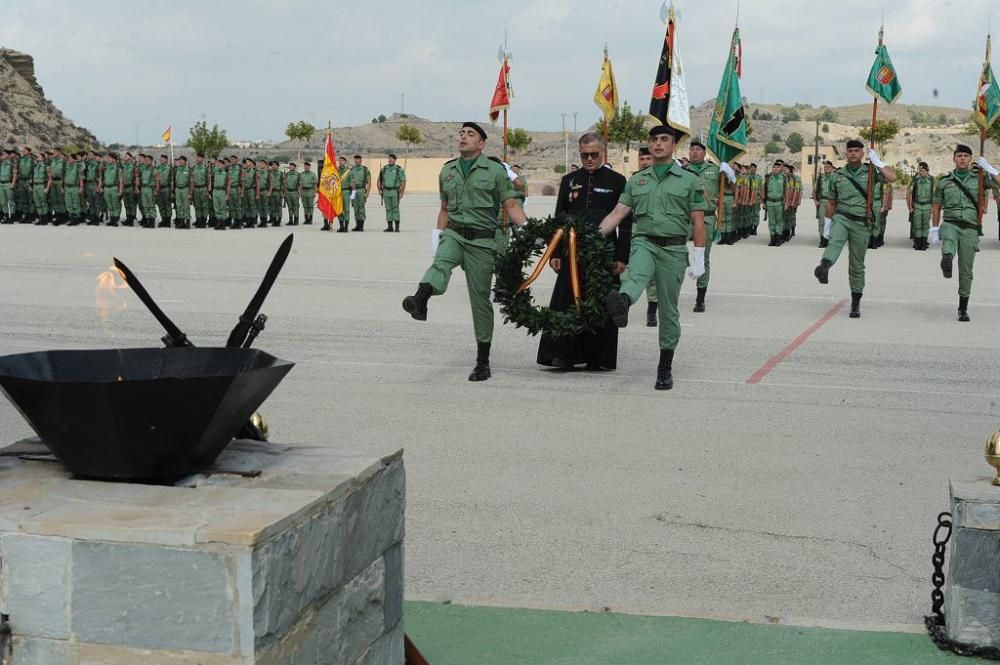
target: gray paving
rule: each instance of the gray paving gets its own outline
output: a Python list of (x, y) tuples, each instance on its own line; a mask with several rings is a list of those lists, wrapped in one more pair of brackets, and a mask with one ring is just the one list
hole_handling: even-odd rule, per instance
[[(830, 286), (819, 286), (810, 272), (819, 259), (814, 221), (801, 214), (800, 237), (782, 249), (767, 248), (764, 236), (715, 250), (708, 313), (692, 315), (693, 285), (687, 279), (682, 296), (683, 336), (675, 364), (676, 388), (668, 393), (652, 391), (657, 354), (655, 330), (641, 326), (644, 305), (633, 308), (633, 325), (622, 331), (617, 373), (557, 373), (534, 364), (537, 340), (498, 320), (491, 382), (468, 383), (475, 348), (463, 277), (456, 271), (451, 293), (431, 301), (429, 322), (415, 323), (399, 307), (429, 263), (429, 232), (436, 216), (436, 197), (416, 195), (404, 198), (402, 234), (382, 234), (382, 211), (375, 202), (364, 234), (329, 234), (298, 226), (295, 249), (265, 308), (270, 321), (257, 346), (299, 363), (264, 408), (276, 441), (328, 441), (375, 453), (405, 447), (408, 473), (407, 597), (551, 607), (610, 607), (621, 610), (874, 626), (918, 623), (929, 607), (930, 535), (937, 512), (947, 509), (949, 476), (988, 473), (981, 446), (997, 425), (997, 332), (1000, 327), (1000, 244), (993, 215), (977, 261), (970, 325), (956, 322), (957, 282), (941, 279), (936, 251), (913, 253), (906, 238), (905, 211), (893, 211), (886, 247), (871, 253), (862, 319), (850, 320), (842, 309), (756, 386), (746, 379), (849, 294), (845, 261), (833, 268)], [(39, 349), (156, 345), (162, 331), (131, 293), (102, 322), (95, 306), (95, 278), (117, 256), (125, 260), (197, 345), (222, 344), (287, 228), (229, 232), (5, 226), (0, 228), (0, 353)], [(0, 417), (6, 441), (30, 433), (16, 411), (4, 401)], [(553, 199), (529, 198), (529, 214), (549, 213)], [(547, 299), (548, 275), (535, 294)]]

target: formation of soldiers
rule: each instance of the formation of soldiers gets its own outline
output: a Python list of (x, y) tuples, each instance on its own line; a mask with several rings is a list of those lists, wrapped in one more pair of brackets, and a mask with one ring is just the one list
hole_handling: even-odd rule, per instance
[(146, 228), (213, 228), (218, 230), (280, 226), (285, 208), (288, 212), (288, 225), (299, 225), (301, 206), (303, 224), (312, 224), (318, 178), (307, 159), (301, 172), (293, 162), (283, 171), (276, 161), (246, 159), (241, 162), (234, 156), (207, 159), (199, 154), (191, 165), (186, 156), (178, 156), (172, 165), (167, 155), (160, 155), (158, 164), (152, 155), (93, 151), (65, 154), (58, 148), (40, 152), (25, 148), (20, 152), (6, 148), (0, 156), (0, 223), (33, 223), (39, 225), (139, 226)]

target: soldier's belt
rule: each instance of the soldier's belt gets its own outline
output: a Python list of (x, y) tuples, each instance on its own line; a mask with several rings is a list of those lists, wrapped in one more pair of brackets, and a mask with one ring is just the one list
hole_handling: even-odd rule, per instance
[(943, 219), (943, 222), (958, 227), (962, 229), (975, 230), (979, 230), (979, 225), (974, 222), (968, 222), (964, 220), (947, 219)]
[(781, 198), (777, 199), (768, 198), (767, 201), (769, 203), (783, 203), (785, 199)]
[(184, 190), (189, 189), (189, 186), (185, 185), (176, 185), (175, 188), (178, 189), (182, 189)]
[(849, 220), (857, 222), (867, 222), (867, 217), (860, 215), (855, 215), (848, 213), (839, 211), (835, 213), (835, 216), (839, 215), (844, 217)]
[(12, 182), (12, 180), (2, 180), (4, 181), (0, 181), (0, 184), (11, 184)]
[(641, 235), (636, 236), (642, 238), (660, 247), (675, 246), (685, 245), (688, 240), (686, 236), (663, 237), (659, 236), (654, 236)]
[(915, 200), (914, 205), (928, 205), (932, 203), (933, 202), (929, 200), (927, 201), (916, 201)]
[(495, 238), (496, 232), (492, 230), (484, 230), (458, 226), (449, 223), (447, 227), (450, 230), (470, 241), (480, 239)]
[(393, 187), (389, 187), (385, 186), (384, 185), (383, 190), (397, 190), (400, 188), (395, 186)]
[(207, 185), (194, 185), (194, 188), (197, 189), (203, 189), (207, 187)]

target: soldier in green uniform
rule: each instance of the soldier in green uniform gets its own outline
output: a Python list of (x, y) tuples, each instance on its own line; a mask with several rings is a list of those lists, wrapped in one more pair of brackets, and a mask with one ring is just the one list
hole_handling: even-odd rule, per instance
[(912, 219), (911, 234), (913, 241), (913, 249), (923, 251), (928, 249), (928, 238), (932, 207), (932, 202), (935, 186), (935, 182), (929, 173), (929, 168), (926, 162), (920, 162), (917, 175), (913, 179), (910, 187), (907, 192), (907, 206)]
[(786, 175), (786, 196), (784, 216), (784, 226), (783, 239), (787, 242), (796, 235), (797, 211), (801, 203), (802, 189), (801, 179), (795, 173), (794, 166), (786, 163), (784, 167)]
[(120, 163), (124, 185), (122, 200), (125, 215), (124, 226), (130, 227), (134, 226), (137, 215), (137, 204), (138, 190), (136, 182), (137, 174), (137, 170), (134, 157), (130, 152), (125, 152)]
[(228, 205), (230, 184), (226, 164), (223, 158), (216, 158), (211, 170), (210, 179), (212, 191), (213, 219), (213, 229), (218, 230), (226, 230), (229, 219)]
[(176, 216), (174, 227), (178, 229), (191, 229), (190, 219), (191, 201), (191, 170), (187, 163), (187, 157), (182, 155), (175, 159), (172, 183), (173, 187), (173, 200)]
[(693, 259), (687, 275), (696, 280), (704, 274), (706, 232), (704, 218), (707, 207), (701, 178), (683, 168), (673, 159), (678, 133), (668, 125), (658, 125), (649, 131), (649, 149), (653, 159), (653, 165), (634, 174), (628, 181), (616, 207), (602, 221), (600, 229), (607, 237), (630, 214), (635, 215), (628, 273), (619, 290), (612, 290), (606, 295), (605, 303), (609, 317), (617, 327), (627, 326), (629, 307), (636, 302), (651, 279), (656, 281), (659, 306), (659, 340), (660, 356), (657, 368), (655, 390), (670, 390), (673, 386), (672, 363), (681, 332), (678, 301), (685, 271), (689, 266), (687, 244), (689, 237), (694, 240)]
[(257, 177), (254, 160), (246, 157), (243, 162), (243, 168), (239, 182), (240, 190), (241, 224), (233, 228), (251, 228), (256, 226), (257, 210), (257, 199), (259, 194)]
[(276, 161), (270, 161), (271, 178), (270, 201), (270, 206), (273, 217), (271, 222), (271, 226), (281, 226), (282, 212), (284, 177), (280, 170), (280, 164)]
[[(982, 233), (979, 214), (979, 203), (980, 179), (970, 171), (972, 148), (960, 144), (955, 149), (953, 156), (956, 169), (937, 178), (932, 198), (933, 226), (930, 230), (930, 243), (942, 245), (942, 257), (940, 265), (943, 276), (948, 279), (952, 278), (954, 260), (957, 255), (959, 272), (959, 296), (958, 321), (969, 322), (968, 305), (971, 292), (975, 256)], [(981, 156), (976, 162), (985, 173), (982, 182), (984, 190), (995, 189), (1000, 183), (1000, 172)], [(983, 195), (984, 205), (988, 204), (988, 192)]]
[(195, 163), (191, 168), (191, 180), (195, 217), (194, 228), (206, 228), (208, 221), (211, 216), (212, 204), (209, 188), (210, 171), (203, 154), (197, 153)]
[(787, 179), (784, 173), (784, 163), (780, 160), (776, 160), (772, 167), (772, 172), (765, 177), (763, 187), (765, 210), (765, 218), (768, 222), (770, 238), (769, 246), (779, 246), (784, 243), (784, 236), (785, 204), (787, 197)]
[(14, 197), (14, 191), (16, 176), (16, 150), (3, 149), (0, 161), (0, 224), (13, 224), (16, 208)]
[(89, 151), (84, 164), (85, 188), (85, 216), (87, 220), (87, 225), (99, 225), (103, 219), (103, 199), (98, 193), (98, 186), (103, 157), (94, 151)]
[(47, 153), (51, 185), (48, 192), (48, 202), (51, 224), (58, 226), (64, 222), (66, 216), (63, 183), (65, 160), (61, 150), (56, 147)]
[(752, 197), (751, 226), (750, 235), (757, 235), (760, 222), (760, 215), (763, 199), (763, 183), (764, 179), (762, 175), (758, 174), (758, 165), (755, 163), (750, 166), (752, 187)]
[(816, 214), (818, 222), (819, 248), (825, 248), (828, 244), (828, 239), (823, 236), (823, 231), (824, 221), (826, 214), (825, 209), (829, 199), (829, 190), (832, 182), (834, 169), (832, 161), (825, 161), (823, 165), (823, 169), (817, 176), (812, 193), (812, 198), (816, 206)]
[(269, 167), (268, 161), (263, 159), (258, 159), (256, 163), (257, 183), (259, 194), (257, 201), (257, 207), (259, 219), (256, 224), (257, 228), (266, 228), (271, 221), (270, 206), (270, 190), (272, 174)]
[(47, 225), (50, 220), (50, 210), (48, 206), (48, 198), (51, 185), (50, 173), (44, 155), (40, 151), (34, 155), (32, 177), (32, 190), (35, 212), (37, 216), (36, 225)]
[(110, 151), (106, 156), (104, 165), (99, 182), (99, 191), (103, 197), (108, 215), (108, 226), (118, 227), (121, 211), (121, 199), (124, 188), (124, 181), (122, 171), (118, 162), (118, 155)]
[(172, 209), (172, 169), (167, 156), (160, 154), (160, 163), (155, 168), (155, 172), (157, 184), (155, 192), (156, 203), (159, 210), (160, 220), (158, 227), (163, 228), (170, 228), (173, 216)]
[(17, 161), (15, 179), (15, 198), (17, 211), (16, 221), (20, 223), (27, 223), (33, 221), (34, 217), (33, 198), (31, 186), (33, 167), (33, 159), (29, 148), (23, 147)]
[(693, 311), (697, 313), (705, 312), (705, 300), (710, 277), (710, 258), (713, 241), (713, 230), (716, 223), (717, 205), (719, 194), (720, 168), (714, 164), (705, 160), (706, 150), (704, 143), (699, 140), (692, 140), (689, 149), (689, 162), (686, 169), (700, 178), (702, 185), (706, 207), (704, 215), (705, 232), (704, 273), (697, 279), (697, 292), (695, 305)]
[[(829, 192), (823, 235), (829, 240), (820, 264), (813, 271), (820, 284), (827, 284), (829, 271), (839, 257), (845, 244), (849, 247), (849, 279), (852, 298), (850, 318), (860, 318), (860, 302), (865, 284), (865, 256), (871, 233), (871, 211), (867, 209), (867, 193), (870, 169), (863, 164), (864, 144), (857, 140), (849, 140), (847, 144), (847, 165), (835, 173)], [(875, 150), (871, 149), (868, 154), (871, 164), (877, 170), (876, 179), (892, 182), (896, 179), (895, 171), (883, 163)]]
[(722, 196), (723, 204), (723, 214), (721, 222), (719, 226), (720, 230), (719, 244), (724, 245), (731, 245), (736, 242), (735, 223), (736, 181), (734, 176), (731, 180), (728, 176), (726, 180), (723, 184)]
[(489, 358), (493, 333), (494, 314), (490, 293), (496, 258), (496, 236), (498, 212), (502, 206), (513, 223), (521, 225), (527, 222), (523, 209), (517, 204), (511, 182), (504, 168), (482, 154), (488, 136), (479, 125), (473, 122), (465, 122), (459, 133), (459, 159), (446, 162), (439, 176), (440, 204), (436, 228), (432, 232), (433, 263), (423, 276), (414, 295), (406, 297), (401, 306), (415, 320), (426, 321), (429, 297), (446, 293), (452, 271), (460, 265), (465, 273), (477, 346), (476, 364), (469, 377), (469, 381), (484, 381), (491, 377)]
[(349, 230), (351, 214), (351, 198), (352, 192), (349, 185), (350, 168), (345, 157), (339, 157), (339, 171), (341, 179), (342, 191), (342, 212), (338, 220), (338, 227), (337, 232), (346, 232)]
[(406, 182), (406, 175), (402, 167), (397, 164), (397, 155), (389, 153), (388, 158), (388, 164), (382, 168), (379, 174), (377, 183), (378, 189), (384, 203), (387, 225), (385, 232), (393, 232), (393, 225), (395, 225), (395, 232), (399, 232), (400, 216), (400, 202), (405, 192)]
[(880, 235), (884, 226), (884, 211), (883, 206), (885, 191), (884, 183), (876, 182), (873, 188), (872, 205), (872, 232), (869, 241), (868, 249), (878, 249), (880, 246), (879, 241)]
[[(651, 280), (647, 286), (645, 291), (647, 300), (647, 310), (646, 327), (658, 327), (657, 314), (658, 307), (656, 285), (655, 280)], [(652, 166), (653, 162), (648, 146), (641, 146), (638, 150), (638, 158), (637, 160), (638, 170), (632, 174)], [(714, 233), (714, 228), (708, 231)]]
[(300, 197), (304, 220), (304, 224), (311, 225), (315, 208), (316, 194), (316, 190), (318, 182), (318, 176), (316, 172), (312, 170), (312, 163), (308, 160), (303, 161), (303, 170), (300, 175)]
[(366, 218), (366, 211), (365, 207), (371, 186), (371, 175), (367, 166), (362, 165), (362, 157), (359, 153), (354, 158), (354, 165), (350, 171), (348, 181), (351, 192), (351, 199), (355, 220), (355, 225), (352, 231), (363, 231)]
[(301, 194), (301, 189), (300, 174), (295, 163), (290, 163), (288, 171), (284, 174), (283, 189), (283, 196), (288, 210), (289, 220), (286, 225), (290, 226), (299, 224), (299, 201)]
[(71, 153), (66, 156), (64, 172), (64, 203), (67, 213), (69, 226), (75, 226), (81, 223), (83, 183), (82, 157), (85, 153)]
[(139, 165), (137, 171), (137, 182), (139, 189), (139, 207), (142, 214), (142, 219), (140, 226), (144, 228), (154, 228), (156, 223), (155, 192), (156, 179), (151, 156), (142, 153), (139, 157)]

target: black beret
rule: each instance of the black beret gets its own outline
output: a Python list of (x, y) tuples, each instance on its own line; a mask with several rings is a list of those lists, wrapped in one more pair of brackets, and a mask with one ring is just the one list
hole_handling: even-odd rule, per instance
[(295, 167), (297, 166), (296, 163), (290, 162), (289, 165), (291, 167)]
[(863, 149), (864, 145), (861, 141), (856, 139), (853, 139), (848, 141), (846, 145), (847, 149), (858, 148)]
[(311, 161), (307, 160), (304, 160), (303, 162), (304, 166), (306, 164), (311, 164)]
[(971, 155), (973, 154), (972, 150), (969, 146), (962, 144), (958, 144), (955, 149), (954, 154), (967, 154)]
[(362, 159), (362, 155), (358, 154), (355, 154), (354, 157), (356, 159)]
[(670, 135), (676, 140), (679, 132), (669, 125), (660, 125), (652, 127), (649, 131), (649, 136), (650, 138), (661, 135)]
[(649, 148), (645, 146), (641, 146), (638, 151), (639, 156), (649, 156), (650, 154)]
[(779, 166), (783, 166), (784, 164), (783, 160), (779, 159), (775, 161), (773, 165)]
[(925, 162), (920, 162), (918, 166), (921, 169), (929, 170), (929, 165)]
[(481, 126), (476, 123), (471, 121), (463, 122), (462, 128), (470, 128), (477, 132), (481, 137), (484, 142), (488, 138), (486, 133)]
[(706, 148), (705, 144), (700, 140), (699, 139), (695, 139), (691, 141), (690, 142), (690, 147), (699, 147), (705, 150)]
[(388, 158), (395, 159), (397, 159), (397, 155), (393, 154), (394, 153), (389, 153), (388, 156)]

